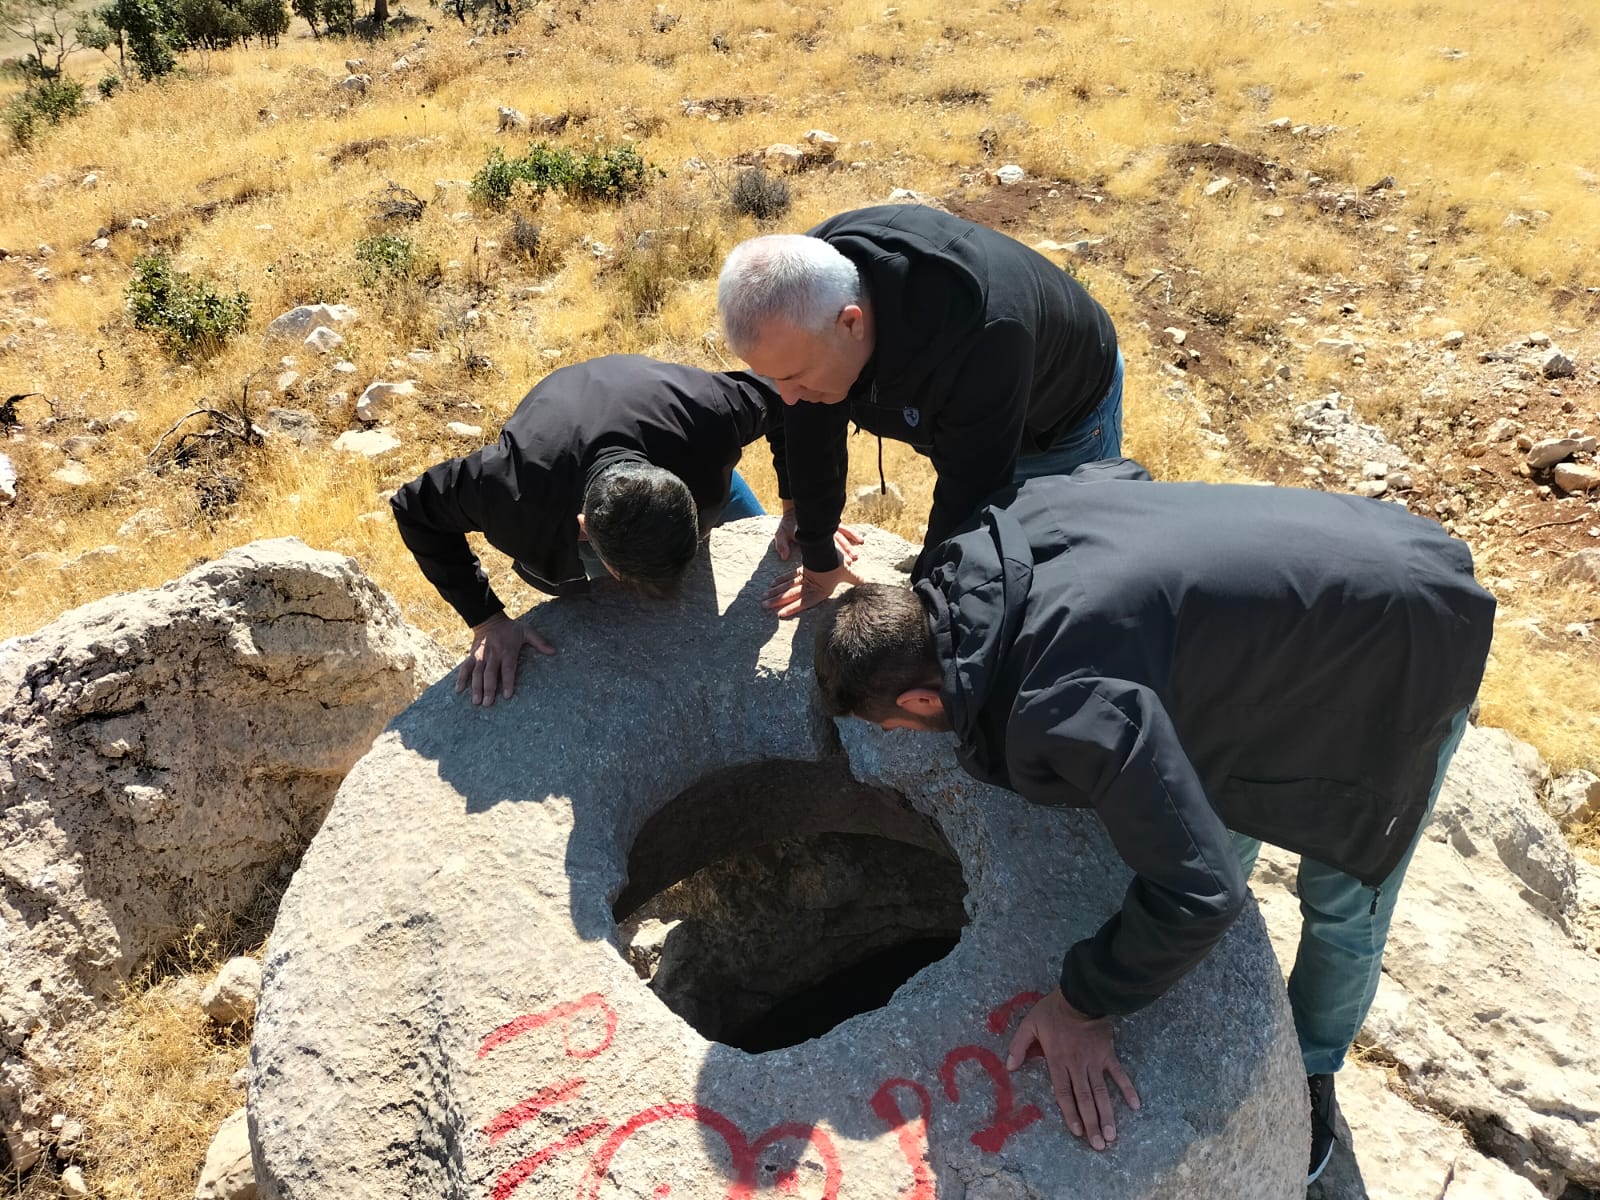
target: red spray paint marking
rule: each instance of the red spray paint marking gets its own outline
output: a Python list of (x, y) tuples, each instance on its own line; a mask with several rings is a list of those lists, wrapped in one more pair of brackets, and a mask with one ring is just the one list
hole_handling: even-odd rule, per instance
[[(904, 1193), (903, 1200), (936, 1200), (935, 1181), (927, 1160), (929, 1148), (928, 1125), (931, 1115), (931, 1099), (926, 1089), (914, 1081), (896, 1077), (885, 1081), (869, 1101), (874, 1112), (896, 1134), (901, 1151), (912, 1171), (913, 1181), (911, 1188)], [(917, 1098), (920, 1108), (920, 1116), (914, 1119), (905, 1117), (893, 1093), (896, 1088), (909, 1088)]]
[[(483, 1040), (477, 1053), (480, 1059), (495, 1049), (526, 1033), (554, 1022), (561, 1022), (564, 1050), (569, 1057), (581, 1059), (594, 1058), (608, 1048), (616, 1033), (619, 1016), (600, 993), (590, 993), (575, 1001), (558, 1004), (541, 1012), (518, 1017), (496, 1029)], [(580, 1050), (573, 1049), (570, 1040), (572, 1018), (590, 1009), (599, 1009), (605, 1023), (605, 1035), (599, 1046)]]
[(586, 1080), (573, 1079), (543, 1090), (505, 1110), (492, 1120), (483, 1130), (492, 1145), (527, 1121), (535, 1117), (547, 1107), (572, 1099), (584, 1088)]
[(566, 1137), (548, 1145), (515, 1163), (500, 1175), (493, 1186), (492, 1200), (507, 1200), (515, 1190), (537, 1172), (544, 1164), (557, 1155), (578, 1147), (610, 1128), (605, 1122), (597, 1122), (580, 1128)]
[(724, 1200), (746, 1200), (753, 1195), (759, 1183), (759, 1157), (762, 1151), (779, 1141), (797, 1139), (809, 1143), (823, 1159), (825, 1170), (823, 1200), (837, 1200), (842, 1177), (838, 1156), (827, 1133), (810, 1125), (791, 1123), (774, 1126), (751, 1143), (734, 1123), (714, 1109), (696, 1104), (679, 1103), (654, 1106), (639, 1113), (614, 1130), (594, 1155), (580, 1193), (584, 1200), (596, 1200), (613, 1158), (625, 1141), (646, 1126), (666, 1119), (691, 1119), (718, 1133), (729, 1147), (735, 1177)]
[(988, 1015), (987, 1022), (989, 1032), (1000, 1037), (1007, 1032), (1014, 1014), (1023, 1007), (1030, 1007), (1043, 999), (1043, 994), (1035, 991), (1024, 991), (999, 1005)]
[(1014, 1094), (1010, 1077), (998, 1056), (986, 1048), (974, 1045), (955, 1048), (946, 1058), (939, 1072), (946, 1096), (952, 1103), (959, 1102), (959, 1093), (956, 1082), (956, 1069), (966, 1061), (977, 1062), (989, 1076), (994, 1086), (995, 1108), (991, 1123), (973, 1134), (970, 1140), (986, 1153), (998, 1153), (1009, 1138), (1040, 1119), (1042, 1114), (1034, 1104), (1028, 1104), (1020, 1109), (1014, 1109)]

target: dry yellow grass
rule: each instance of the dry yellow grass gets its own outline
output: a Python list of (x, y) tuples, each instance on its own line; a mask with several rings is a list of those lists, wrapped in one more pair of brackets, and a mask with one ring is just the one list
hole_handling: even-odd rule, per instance
[[(0, 264), (0, 383), (48, 397), (23, 403), (26, 437), (3, 445), (23, 476), (22, 499), (0, 514), (0, 637), (22, 632), (101, 594), (157, 583), (250, 538), (289, 535), (354, 556), (421, 627), (459, 648), (465, 631), (416, 570), (386, 515), (386, 494), (434, 461), (472, 448), (443, 434), (450, 419), (495, 429), (529, 387), (554, 367), (606, 352), (636, 351), (713, 368), (735, 366), (715, 335), (714, 260), (757, 226), (722, 207), (740, 157), (822, 127), (843, 139), (840, 168), (794, 175), (790, 230), (906, 188), (1001, 219), (1022, 240), (1104, 239), (1071, 267), (1115, 316), (1127, 361), (1126, 448), (1163, 478), (1244, 479), (1286, 448), (1286, 406), (1340, 388), (1368, 418), (1397, 433), (1424, 414), (1420, 377), (1397, 350), (1375, 348), (1364, 366), (1309, 352), (1310, 328), (1338, 325), (1350, 296), (1393, 343), (1433, 344), (1451, 328), (1491, 346), (1540, 328), (1585, 327), (1600, 209), (1600, 44), (1593, 15), (1565, 0), (1239, 3), (1178, 0), (988, 0), (960, 9), (926, 0), (820, 10), (772, 0), (668, 0), (679, 22), (655, 33), (652, 0), (610, 0), (602, 5), (533, 4), (506, 36), (482, 38), (440, 14), (408, 73), (386, 72), (418, 32), (375, 45), (309, 39), (191, 58), (187, 77), (127, 91), (0, 160), (0, 246), (29, 259)], [(224, 1086), (240, 1048), (211, 1044), (178, 983), (137, 992), (91, 1050), (114, 1067), (93, 1097), (105, 1135), (96, 1185), (107, 1195), (185, 1195), (211, 1130), (236, 1097)], [(1541, 589), (1511, 548), (1495, 557), (1475, 547), (1507, 603), (1483, 695), (1483, 718), (1537, 744), (1557, 769), (1600, 762), (1600, 668), (1565, 625), (1600, 621), (1594, 591)], [(403, 448), (372, 462), (274, 442), (173, 466), (151, 450), (184, 414), (256, 392), (314, 413), (326, 438), (344, 428), (361, 385), (401, 374), (419, 379), (421, 400), (397, 420)], [(496, 145), (519, 154), (530, 138), (494, 133), (499, 104), (571, 120), (552, 140), (577, 149), (632, 140), (662, 173), (647, 194), (618, 207), (520, 195), (503, 213), (472, 207), (464, 186)], [(137, 256), (156, 246), (254, 302), (250, 332), (208, 361), (174, 365), (124, 315), (122, 294)], [(395, 228), (442, 268), (437, 285), (364, 286), (353, 253), (389, 180), (428, 202), (420, 220)], [(309, 350), (260, 342), (263, 324), (292, 304), (345, 301), (364, 311), (345, 351), (360, 373), (335, 377)], [(933, 484), (923, 459), (889, 442), (883, 464), (907, 500), (893, 531), (918, 540)], [(64, 439), (127, 408), (139, 421), (101, 434), (87, 487), (52, 482)], [(1368, 222), (1315, 203), (1307, 173), (1327, 192), (1359, 192), (1390, 175), (1401, 192)], [(1025, 204), (1009, 202), (982, 172), (1013, 161), (1044, 183)], [(686, 226), (700, 239), (652, 262), (633, 249), (641, 231)], [(1193, 331), (1206, 370), (1178, 372), (1161, 328), (1174, 321)], [(346, 56), (365, 57), (376, 80), (364, 98), (336, 89)], [(537, 601), (492, 552), (484, 564), (513, 609)], [(769, 506), (777, 498), (766, 452), (755, 446), (743, 470)], [(877, 483), (876, 444), (856, 438), (851, 487)], [(194, 1090), (154, 1101), (156, 1082), (200, 1063)], [(514, 248), (517, 215), (541, 229), (536, 256)], [(274, 391), (287, 352), (302, 380), (288, 400)], [(681, 101), (710, 99), (721, 119), (684, 113)], [(1453, 413), (1490, 400), (1467, 393), (1442, 405)], [(113, 1144), (144, 1149), (142, 1162), (113, 1158)], [(91, 55), (73, 67), (89, 79), (103, 70)], [(1206, 184), (1225, 174), (1235, 186), (1207, 197)]]

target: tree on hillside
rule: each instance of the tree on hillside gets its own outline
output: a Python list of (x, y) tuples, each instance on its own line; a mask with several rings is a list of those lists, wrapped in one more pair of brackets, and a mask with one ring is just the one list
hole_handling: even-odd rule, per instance
[(0, 0), (0, 27), (31, 46), (31, 53), (24, 56), (21, 65), (25, 83), (53, 80), (60, 77), (65, 61), (70, 54), (85, 47), (78, 34), (71, 8), (72, 0)]
[(119, 67), (125, 75), (127, 58), (133, 59), (134, 68), (142, 79), (148, 81), (169, 74), (177, 64), (173, 42), (175, 13), (163, 0), (114, 0), (96, 11), (80, 28), (79, 34), (86, 45), (109, 54), (110, 46), (116, 46)]

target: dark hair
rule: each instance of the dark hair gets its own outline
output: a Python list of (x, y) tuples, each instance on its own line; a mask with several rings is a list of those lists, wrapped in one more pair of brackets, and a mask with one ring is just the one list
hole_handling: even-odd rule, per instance
[(687, 485), (673, 473), (645, 462), (625, 462), (603, 469), (591, 480), (584, 494), (583, 509), (587, 533), (597, 555), (631, 588), (652, 598), (665, 599), (675, 595), (694, 557), (700, 537), (697, 505)]
[(931, 628), (923, 604), (907, 588), (866, 582), (853, 588), (828, 605), (817, 628), (814, 645), (814, 671), (824, 711), (831, 716), (855, 716), (877, 721), (896, 712), (896, 699), (909, 688), (937, 686), (940, 674)]

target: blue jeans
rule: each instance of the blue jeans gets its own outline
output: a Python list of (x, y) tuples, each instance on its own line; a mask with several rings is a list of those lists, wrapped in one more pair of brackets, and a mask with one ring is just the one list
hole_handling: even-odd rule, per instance
[(748, 484), (736, 470), (732, 474), (730, 482), (730, 498), (719, 519), (719, 524), (747, 518), (766, 515), (764, 509)]
[(1119, 349), (1111, 385), (1106, 394), (1093, 411), (1046, 451), (1019, 459), (1013, 473), (1013, 483), (1019, 484), (1030, 479), (1052, 475), (1066, 475), (1085, 463), (1121, 456), (1124, 361)]
[[(1296, 958), (1288, 980), (1288, 995), (1307, 1075), (1337, 1072), (1374, 999), (1381, 973), (1382, 958), (1395, 905), (1403, 879), (1435, 804), (1450, 761), (1464, 733), (1468, 712), (1464, 708), (1455, 718), (1438, 755), (1436, 773), (1422, 823), (1401, 861), (1379, 887), (1374, 904), (1374, 889), (1345, 873), (1302, 856), (1297, 885), (1302, 917), (1302, 931)], [(1247, 880), (1255, 864), (1262, 842), (1236, 833), (1233, 841)]]

